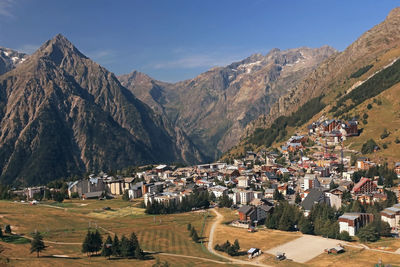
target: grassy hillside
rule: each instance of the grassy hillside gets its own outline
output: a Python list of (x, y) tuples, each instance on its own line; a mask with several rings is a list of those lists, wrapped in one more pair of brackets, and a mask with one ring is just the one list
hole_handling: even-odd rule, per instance
[[(375, 60), (348, 73), (348, 77), (340, 84), (334, 87), (327, 94), (310, 100), (289, 116), (282, 116), (275, 120), (269, 129), (258, 128), (249, 136), (242, 140), (240, 144), (224, 155), (223, 159), (232, 158), (244, 154), (246, 150), (253, 150), (257, 151), (263, 148), (277, 147), (291, 135), (296, 132), (301, 133), (307, 133), (307, 125), (323, 117), (330, 118), (349, 119), (356, 117), (361, 122), (359, 127), (363, 129), (360, 136), (348, 139), (345, 144), (352, 149), (361, 150), (362, 144), (371, 138), (375, 140), (382, 149), (373, 155), (368, 155), (378, 161), (387, 160), (391, 162), (400, 160), (400, 145), (395, 142), (396, 138), (400, 139), (399, 127), (400, 119), (399, 93), (400, 87), (400, 60), (396, 60), (400, 57), (400, 47), (389, 51)], [(390, 135), (384, 139), (380, 138), (385, 128)]]

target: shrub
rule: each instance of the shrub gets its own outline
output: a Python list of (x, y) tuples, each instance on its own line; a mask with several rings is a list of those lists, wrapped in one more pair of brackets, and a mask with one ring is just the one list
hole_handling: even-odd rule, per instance
[(367, 107), (367, 109), (370, 109), (368, 110), (372, 109), (372, 104), (368, 104)]
[(380, 137), (382, 138), (380, 139), (384, 139), (386, 138), (391, 134), (387, 131), (386, 127)]
[(376, 142), (372, 139), (370, 139), (365, 143), (364, 143), (361, 150), (362, 154), (369, 154), (373, 152), (374, 152), (375, 147), (377, 147), (377, 146)]

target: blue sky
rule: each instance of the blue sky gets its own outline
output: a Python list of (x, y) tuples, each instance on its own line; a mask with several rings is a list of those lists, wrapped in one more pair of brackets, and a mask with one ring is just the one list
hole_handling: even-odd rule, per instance
[(157, 79), (165, 81), (176, 81), (191, 78), (212, 67), (225, 65), (242, 59), (254, 53), (266, 54), (272, 48), (288, 49), (302, 46), (319, 47), (323, 45), (329, 45), (339, 50), (343, 50), (364, 32), (384, 20), (390, 10), (399, 5), (399, 1), (383, 0), (290, 0), (241, 0), (183, 0), (179, 1), (165, 0), (154, 1), (150, 0), (127, 0), (123, 1), (115, 0), (0, 0), (0, 45), (22, 51), (31, 53), (44, 42), (60, 32), (77, 46), (79, 50), (116, 74), (122, 74), (137, 70), (144, 72)]

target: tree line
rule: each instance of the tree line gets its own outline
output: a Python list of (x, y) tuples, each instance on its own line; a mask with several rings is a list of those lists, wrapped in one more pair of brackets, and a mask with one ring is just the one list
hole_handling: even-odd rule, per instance
[(174, 213), (187, 212), (199, 208), (209, 208), (211, 199), (211, 197), (207, 190), (200, 190), (196, 187), (194, 187), (193, 192), (189, 195), (185, 197), (178, 203), (172, 201), (169, 203), (158, 203), (157, 201), (153, 201), (153, 203), (148, 203), (145, 210), (145, 213), (150, 214), (169, 214)]
[(144, 253), (141, 248), (138, 239), (133, 231), (128, 239), (125, 235), (122, 234), (121, 241), (116, 234), (113, 240), (109, 234), (103, 244), (101, 235), (97, 229), (94, 231), (88, 230), (87, 234), (82, 244), (82, 252), (87, 254), (89, 257), (93, 255), (98, 255), (101, 251), (101, 255), (110, 259), (111, 256), (122, 258), (133, 258), (143, 260), (144, 258)]

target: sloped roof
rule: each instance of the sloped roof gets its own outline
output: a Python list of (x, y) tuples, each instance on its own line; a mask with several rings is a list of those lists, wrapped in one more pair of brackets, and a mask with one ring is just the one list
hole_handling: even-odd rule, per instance
[(325, 195), (323, 191), (316, 189), (312, 188), (314, 189), (310, 189), (310, 191), (307, 196), (303, 201), (301, 204), (304, 210), (311, 210), (312, 206), (317, 203), (324, 203), (328, 201), (325, 197)]
[(253, 206), (245, 205), (244, 205), (240, 208), (239, 208), (238, 212), (242, 213), (247, 215), (249, 212), (253, 210)]

